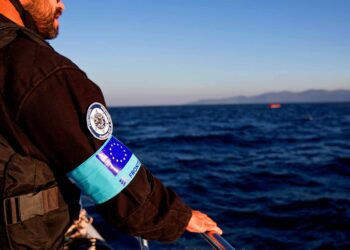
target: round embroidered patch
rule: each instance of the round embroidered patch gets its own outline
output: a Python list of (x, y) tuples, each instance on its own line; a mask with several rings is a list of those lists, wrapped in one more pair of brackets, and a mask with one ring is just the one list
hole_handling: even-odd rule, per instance
[(109, 138), (112, 134), (113, 129), (113, 125), (112, 120), (108, 112), (105, 107), (101, 104), (97, 102), (93, 103), (89, 106), (86, 119), (87, 119), (87, 125), (89, 130), (95, 138), (99, 139), (100, 140), (105, 140)]

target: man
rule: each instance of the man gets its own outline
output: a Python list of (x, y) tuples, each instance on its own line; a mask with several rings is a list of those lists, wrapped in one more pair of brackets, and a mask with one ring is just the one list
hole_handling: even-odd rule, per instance
[[(77, 218), (79, 205), (79, 192), (77, 186), (95, 201), (97, 209), (107, 221), (127, 233), (150, 239), (165, 241), (174, 241), (186, 230), (197, 233), (209, 231), (222, 232), (208, 216), (198, 211), (193, 211), (171, 190), (167, 188), (146, 169), (132, 152), (112, 135), (113, 125), (100, 89), (75, 65), (71, 61), (55, 52), (44, 40), (55, 38), (58, 34), (59, 24), (58, 19), (65, 8), (61, 0), (0, 0), (0, 114), (1, 118), (0, 133), (4, 138), (4, 146), (8, 142), (21, 156), (5, 158), (15, 163), (9, 164), (0, 177), (4, 179), (4, 208), (4, 221), (0, 221), (5, 226), (9, 245), (13, 248), (53, 249), (62, 247), (63, 235), (71, 221)], [(35, 191), (23, 190), (35, 182)], [(25, 164), (25, 157), (31, 157), (30, 162)], [(47, 164), (50, 168), (44, 168), (43, 163)], [(17, 188), (10, 192), (15, 184)], [(30, 175), (33, 181), (27, 180)], [(57, 182), (58, 188), (52, 184)], [(38, 186), (40, 180), (43, 184)]]

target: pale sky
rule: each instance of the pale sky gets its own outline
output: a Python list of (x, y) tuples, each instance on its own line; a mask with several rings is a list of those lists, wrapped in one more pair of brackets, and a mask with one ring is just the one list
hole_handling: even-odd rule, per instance
[(97, 1), (65, 0), (66, 9), (60, 20), (60, 36), (51, 43), (56, 50), (69, 58), (83, 69), (91, 79), (101, 87), (109, 106), (119, 106), (183, 104), (200, 99), (219, 98), (241, 95), (255, 95), (265, 92), (285, 90), (298, 91), (309, 89), (350, 89), (350, 1), (346, 0), (150, 0), (117, 0)]

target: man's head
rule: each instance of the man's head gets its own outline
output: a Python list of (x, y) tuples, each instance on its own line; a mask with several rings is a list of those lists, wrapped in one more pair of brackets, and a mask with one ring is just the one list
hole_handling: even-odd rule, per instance
[(64, 3), (60, 0), (20, 0), (23, 7), (32, 17), (39, 34), (46, 39), (50, 39), (54, 38), (58, 35), (59, 25), (58, 18), (62, 13), (64, 9)]

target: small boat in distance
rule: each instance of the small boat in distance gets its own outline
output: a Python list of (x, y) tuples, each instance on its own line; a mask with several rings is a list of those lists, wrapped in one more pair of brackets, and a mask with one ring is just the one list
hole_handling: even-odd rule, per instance
[(271, 103), (270, 105), (269, 103), (269, 108), (272, 109), (277, 109), (281, 108), (281, 104), (279, 103)]

